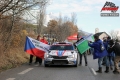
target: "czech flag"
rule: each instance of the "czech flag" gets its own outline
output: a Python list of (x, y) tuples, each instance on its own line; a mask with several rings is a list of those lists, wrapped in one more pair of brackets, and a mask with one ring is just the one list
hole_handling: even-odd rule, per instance
[(26, 39), (24, 51), (25, 51), (29, 54), (36, 56), (40, 58), (44, 58), (45, 51), (46, 52), (48, 52), (50, 47), (50, 45), (44, 43), (34, 39), (27, 36)]

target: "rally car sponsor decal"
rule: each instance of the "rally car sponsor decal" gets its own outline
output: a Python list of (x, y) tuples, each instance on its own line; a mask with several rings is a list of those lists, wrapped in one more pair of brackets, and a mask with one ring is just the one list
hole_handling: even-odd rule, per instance
[(59, 50), (56, 52), (59, 57), (63, 56), (66, 51), (67, 50)]

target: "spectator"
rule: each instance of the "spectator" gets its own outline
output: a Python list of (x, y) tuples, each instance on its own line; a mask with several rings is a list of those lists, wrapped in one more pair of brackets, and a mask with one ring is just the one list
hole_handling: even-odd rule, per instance
[[(34, 55), (30, 55), (29, 64), (30, 66), (32, 63)], [(36, 40), (40, 41), (38, 40), (40, 40), (40, 35), (38, 35)], [(37, 56), (34, 63), (36, 64), (38, 61), (38, 59)]]
[[(110, 60), (109, 54), (105, 56), (103, 60), (105, 64), (106, 68), (105, 72), (108, 73), (109, 71), (110, 62), (109, 58)], [(103, 41), (104, 46), (106, 50), (108, 49), (108, 45), (107, 38), (104, 38)]]
[[(36, 62), (39, 62), (39, 64), (34, 65), (37, 66), (38, 66), (42, 64), (42, 59), (36, 56)], [(40, 41), (40, 35), (38, 35), (37, 38), (38, 41)]]
[[(47, 39), (46, 41), (45, 37), (44, 35), (42, 39), (39, 39), (39, 41), (44, 43), (47, 44), (48, 44)], [(42, 58), (38, 57), (37, 56), (37, 61), (40, 63), (34, 66), (38, 66), (42, 64)]]
[(94, 37), (95, 41), (92, 43), (91, 44), (89, 40), (88, 44), (89, 46), (93, 48), (94, 48), (93, 59), (98, 59), (98, 67), (99, 67), (97, 71), (95, 72), (102, 73), (102, 64), (103, 56), (104, 58), (107, 54), (107, 52), (104, 48), (103, 52), (101, 49), (101, 44), (103, 47), (103, 43), (99, 38), (99, 36), (95, 34)]
[(33, 55), (30, 54), (29, 65), (31, 65), (33, 60)]
[(120, 44), (119, 43), (114, 41), (115, 40), (110, 40), (109, 42), (110, 48), (108, 50), (109, 54), (110, 53), (114, 51), (115, 55), (114, 63), (115, 67), (113, 73), (116, 73), (114, 74), (119, 73), (120, 73), (119, 67), (120, 57)]
[[(112, 71), (113, 69), (114, 62), (113, 64), (114, 60), (115, 55), (114, 52), (109, 53), (108, 51), (108, 56), (106, 58), (106, 66), (107, 64), (106, 71), (104, 72), (109, 72), (109, 66)], [(108, 44), (111, 39), (109, 36), (104, 42), (105, 44), (106, 42), (106, 45), (107, 51), (110, 47)]]
[[(33, 61), (33, 58), (34, 56), (30, 54), (29, 65), (31, 65)], [(36, 58), (34, 63), (36, 64), (37, 62), (37, 58)]]
[[(79, 66), (83, 65), (82, 64), (82, 57), (84, 54), (85, 65), (86, 67), (88, 63), (87, 60), (87, 53), (85, 51), (82, 55), (79, 51), (78, 49), (78, 51), (80, 58)], [(84, 38), (81, 38), (77, 37), (77, 42), (76, 43), (83, 39)], [(76, 46), (75, 45), (75, 47), (76, 47)]]
[(42, 39), (39, 40), (42, 42), (46, 44), (48, 44), (48, 42), (45, 37), (44, 35)]

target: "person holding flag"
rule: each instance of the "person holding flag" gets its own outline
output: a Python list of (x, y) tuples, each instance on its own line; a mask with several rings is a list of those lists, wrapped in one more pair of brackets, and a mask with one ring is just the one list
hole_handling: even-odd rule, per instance
[[(38, 35), (37, 40), (43, 43), (48, 44), (47, 39), (46, 41), (45, 36), (42, 36), (44, 37), (40, 39), (40, 35), (39, 37)], [(37, 65), (34, 66), (38, 66), (42, 64), (42, 58), (38, 57), (37, 58), (37, 62), (39, 62), (39, 64)]]
[[(88, 63), (87, 60), (87, 55), (86, 50), (82, 55), (78, 49), (77, 48), (79, 55), (80, 59), (79, 64), (80, 67), (82, 64), (82, 56), (84, 56), (85, 64), (86, 67)], [(77, 41), (78, 42), (74, 43), (76, 49), (77, 46), (75, 44), (83, 39), (83, 36), (81, 39), (78, 35), (77, 37)]]
[[(105, 48), (103, 49), (104, 46), (102, 41), (100, 40), (98, 35), (95, 34), (94, 37), (95, 41), (91, 43), (92, 42), (88, 41), (88, 45), (93, 48), (94, 48), (93, 59), (98, 59), (98, 67), (99, 67), (97, 71), (95, 72), (102, 73), (102, 62), (104, 57), (108, 55), (107, 50)], [(101, 46), (102, 46), (102, 47), (101, 48)]]
[(40, 39), (40, 42), (42, 42), (46, 44), (48, 44), (48, 42), (45, 38), (45, 37), (44, 35), (42, 39)]
[[(30, 66), (33, 60), (34, 55), (30, 54), (29, 64)], [(36, 64), (38, 62), (39, 58), (37, 56), (34, 63)], [(40, 35), (38, 35), (36, 40), (40, 41)]]
[[(34, 65), (37, 66), (38, 66), (42, 64), (42, 60), (44, 57), (45, 52), (49, 52), (48, 51), (50, 47), (51, 46), (47, 44), (48, 42), (44, 39), (40, 39), (40, 35), (38, 35), (37, 38), (37, 40), (29, 37), (27, 36), (26, 35), (26, 40), (24, 50), (26, 52), (29, 54), (37, 57), (37, 62), (39, 62), (39, 64)], [(44, 37), (43, 36), (43, 38), (44, 38)]]
[[(38, 66), (42, 64), (42, 58), (36, 56), (36, 63), (39, 62), (39, 64), (34, 65), (37, 66)], [(37, 36), (37, 37), (38, 42), (39, 41), (41, 40), (40, 35)]]

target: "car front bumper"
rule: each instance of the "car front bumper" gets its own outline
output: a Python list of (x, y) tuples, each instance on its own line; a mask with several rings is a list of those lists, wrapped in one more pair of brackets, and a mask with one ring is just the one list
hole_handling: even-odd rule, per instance
[(55, 59), (51, 58), (48, 58), (44, 59), (44, 64), (51, 65), (76, 65), (77, 63), (77, 59), (76, 58), (72, 58), (62, 59)]

